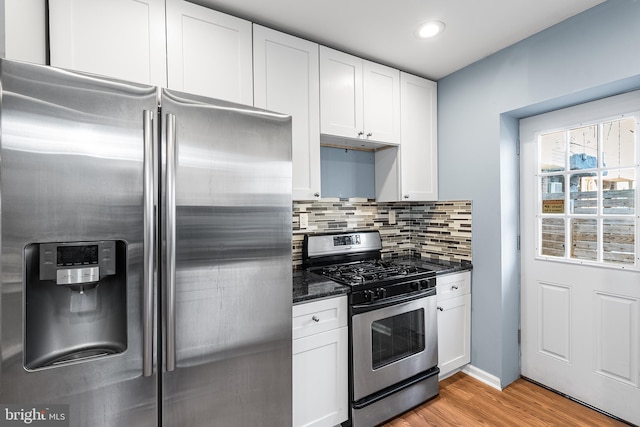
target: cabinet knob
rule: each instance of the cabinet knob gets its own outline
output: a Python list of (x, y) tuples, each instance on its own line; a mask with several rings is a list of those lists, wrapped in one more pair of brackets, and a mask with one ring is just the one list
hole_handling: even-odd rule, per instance
[(364, 133), (364, 131), (360, 131), (359, 133), (358, 131), (358, 138), (363, 139)]
[(371, 132), (369, 133), (367, 133), (366, 137), (369, 138), (373, 135), (372, 134)]
[(312, 320), (317, 323), (318, 322), (321, 320), (316, 316), (314, 316), (316, 315), (312, 316)]
[(320, 197), (320, 193), (319, 192), (315, 192), (317, 193), (314, 193), (314, 197)]
[(409, 199), (409, 195), (404, 195), (403, 198), (408, 199)]
[(438, 306), (437, 308), (439, 311), (443, 311), (444, 309), (442, 307)]
[(450, 288), (453, 290), (457, 290), (458, 288), (458, 286), (454, 285)]

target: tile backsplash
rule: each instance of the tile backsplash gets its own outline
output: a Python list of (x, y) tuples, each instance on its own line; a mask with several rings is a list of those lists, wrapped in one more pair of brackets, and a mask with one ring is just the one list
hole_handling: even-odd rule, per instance
[[(382, 258), (400, 256), (417, 256), (452, 261), (471, 261), (472, 206), (470, 201), (407, 202), (401, 203), (377, 203), (373, 201), (314, 201), (293, 203), (293, 269), (301, 267), (302, 261), (302, 243), (304, 234), (370, 230), (379, 230), (383, 243)], [(308, 217), (308, 225), (306, 229), (300, 229), (300, 213), (306, 213)], [(395, 224), (390, 224), (389, 219), (395, 215)]]

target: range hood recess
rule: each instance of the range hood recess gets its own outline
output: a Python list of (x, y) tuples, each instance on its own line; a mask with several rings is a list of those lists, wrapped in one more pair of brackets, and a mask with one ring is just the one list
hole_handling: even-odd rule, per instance
[(322, 146), (364, 151), (371, 151), (375, 152), (380, 150), (398, 146), (395, 144), (383, 143), (366, 139), (354, 138), (348, 138), (326, 134), (321, 134), (320, 142)]

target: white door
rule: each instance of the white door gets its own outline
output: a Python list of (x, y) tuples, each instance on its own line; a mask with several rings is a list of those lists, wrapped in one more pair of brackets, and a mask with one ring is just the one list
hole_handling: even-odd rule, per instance
[(437, 83), (406, 73), (401, 73), (401, 145), (400, 149), (401, 157), (401, 201), (431, 201), (438, 200), (437, 118)]
[(168, 87), (172, 89), (253, 106), (252, 45), (252, 27), (250, 22), (181, 0), (167, 0), (167, 53)]
[(50, 61), (53, 66), (89, 72), (140, 83), (162, 86), (166, 86), (165, 9), (164, 0), (113, 0), (109, 1), (97, 0), (49, 0)]
[(318, 44), (254, 24), (254, 43), (253, 47), (254, 61), (254, 102), (257, 107), (292, 115), (292, 140), (293, 200), (314, 200), (320, 197), (321, 180), (320, 176), (319, 71)]
[(400, 144), (400, 74), (399, 70), (369, 61), (363, 61), (363, 129), (365, 133), (365, 139), (396, 144)]
[(363, 121), (363, 106), (362, 59), (320, 45), (320, 83), (321, 133), (325, 134), (350, 138), (360, 138), (364, 136)]
[(521, 237), (522, 287), (521, 291), (522, 375), (632, 423), (640, 424), (640, 355), (639, 348), (640, 334), (639, 209), (637, 185), (638, 171), (640, 92), (635, 92), (525, 119), (520, 122), (521, 157)]

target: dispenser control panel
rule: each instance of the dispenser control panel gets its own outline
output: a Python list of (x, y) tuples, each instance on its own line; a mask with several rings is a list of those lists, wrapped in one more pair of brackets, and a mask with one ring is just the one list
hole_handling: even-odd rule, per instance
[(92, 265), (98, 264), (98, 244), (93, 245), (69, 246), (57, 246), (56, 251), (56, 262), (57, 266), (69, 266)]
[(58, 285), (70, 285), (97, 282), (101, 277), (116, 274), (116, 260), (115, 241), (99, 241), (93, 242), (40, 243), (40, 280), (55, 280)]

